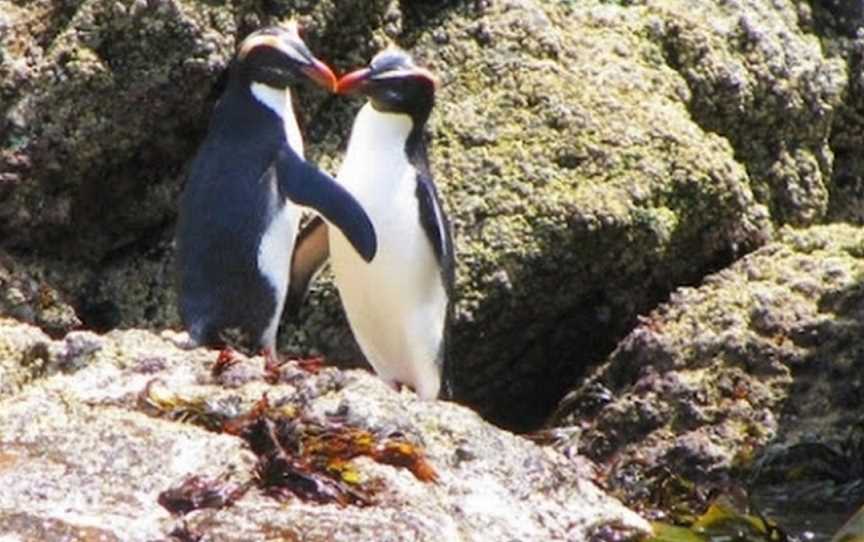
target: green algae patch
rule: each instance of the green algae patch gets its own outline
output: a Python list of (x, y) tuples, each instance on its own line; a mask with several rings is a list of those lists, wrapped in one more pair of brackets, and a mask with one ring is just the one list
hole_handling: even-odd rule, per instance
[(741, 513), (730, 506), (714, 503), (688, 527), (681, 527), (657, 522), (652, 524), (653, 536), (649, 537), (646, 542), (719, 542), (731, 539), (742, 542), (781, 542), (787, 540), (786, 535), (773, 523), (761, 517)]

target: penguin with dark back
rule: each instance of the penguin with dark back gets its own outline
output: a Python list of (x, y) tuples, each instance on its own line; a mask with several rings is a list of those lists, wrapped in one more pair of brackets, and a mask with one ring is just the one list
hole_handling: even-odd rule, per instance
[[(447, 348), (454, 280), (454, 252), (449, 222), (441, 204), (429, 167), (423, 131), (434, 104), (437, 79), (427, 70), (417, 66), (406, 52), (391, 47), (375, 56), (368, 67), (347, 74), (338, 82), (338, 93), (364, 96), (369, 99), (356, 116), (343, 163), (336, 178), (359, 202), (373, 222), (378, 240), (378, 252), (373, 261), (363, 261), (351, 247), (349, 238), (318, 220), (303, 231), (296, 252), (306, 262), (324, 263), (328, 255), (348, 321), (361, 350), (381, 378), (395, 386), (402, 384), (412, 387), (421, 398), (450, 397)], [(314, 266), (293, 266), (299, 276), (293, 279), (289, 299), (302, 299), (308, 279), (314, 275)]]
[(227, 88), (214, 109), (206, 138), (194, 159), (179, 204), (179, 217), (176, 231), (178, 296), (181, 319), (193, 343), (222, 347), (224, 331), (238, 328), (264, 353), (271, 368), (276, 361), (276, 335), (290, 281), (289, 272), (302, 206), (313, 209), (342, 231), (362, 261), (372, 261), (377, 249), (376, 233), (368, 215), (348, 191), (304, 159), (303, 143), (292, 103), (291, 87), (309, 80), (333, 92), (337, 80), (329, 68), (313, 56), (299, 35), (295, 24), (262, 29), (248, 36), (242, 43), (230, 69)]

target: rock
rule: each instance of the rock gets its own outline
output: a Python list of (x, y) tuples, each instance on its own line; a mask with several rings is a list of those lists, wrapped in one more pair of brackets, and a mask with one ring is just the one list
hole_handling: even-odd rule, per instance
[(44, 374), (44, 367), (49, 356), (48, 351), (48, 346), (51, 342), (50, 338), (37, 327), (21, 324), (17, 321), (6, 318), (0, 318), (0, 325), (3, 325), (4, 332), (0, 337), (0, 400), (18, 391), (36, 378)]
[(80, 326), (81, 322), (74, 309), (38, 270), (34, 272), (0, 251), (0, 315), (8, 315), (20, 321), (34, 324), (53, 336), (61, 337), (70, 331)]
[(2, 169), (7, 175), (0, 226), (7, 234), (3, 244), (14, 247), (38, 247), (44, 254), (71, 256), (89, 262), (99, 262), (110, 250), (131, 243), (143, 232), (171, 221), (182, 163), (194, 151), (194, 143), (206, 122), (211, 86), (234, 50), (231, 34), (237, 30), (230, 11), (201, 4), (191, 7), (172, 1), (135, 4), (134, 9), (115, 9), (116, 3), (90, 0), (63, 3), (36, 1), (24, 9), (3, 1), (3, 11), (12, 23), (3, 44), (11, 53), (0, 66), (3, 76)]
[(758, 0), (700, 3), (698, 7), (689, 2), (655, 2), (662, 21), (656, 28), (667, 64), (684, 78), (690, 91), (687, 105), (696, 122), (705, 130), (723, 136), (734, 146), (736, 159), (747, 168), (751, 186), (759, 201), (768, 205), (775, 222), (803, 225), (816, 223), (824, 217), (828, 208), (834, 158), (829, 142), (835, 110), (841, 105), (848, 82), (846, 67), (840, 58), (824, 55), (818, 37), (801, 30), (808, 20), (807, 5), (795, 2), (764, 3)]
[(809, 21), (810, 29), (818, 35), (826, 54), (843, 59), (849, 79), (844, 98), (833, 117), (830, 139), (831, 148), (834, 154), (834, 171), (829, 216), (832, 220), (864, 223), (864, 161), (859, 150), (864, 146), (864, 35), (861, 31), (864, 26), (864, 6), (854, 3), (848, 3), (826, 0), (813, 3)]
[[(52, 341), (30, 326), (0, 319), (0, 346), (37, 340), (45, 345), (47, 366), (62, 368), (0, 399), (0, 532), (29, 539), (163, 540), (182, 531), (217, 540), (251, 540), (267, 532), (271, 537), (308, 540), (551, 540), (586, 540), (603, 528), (629, 529), (631, 535), (647, 532), (647, 523), (599, 490), (590, 480), (591, 468), (576, 465), (562, 455), (491, 426), (469, 410), (450, 403), (418, 401), (413, 394), (393, 392), (369, 373), (325, 368), (315, 376), (287, 367), (282, 374), (289, 381), (272, 387), (261, 380), (262, 359), (242, 357), (217, 380), (208, 372), (216, 353), (204, 350), (180, 351), (169, 340), (144, 331), (123, 331)], [(351, 424), (375, 434), (398, 434), (417, 445), (439, 477), (437, 483), (419, 481), (410, 472), (363, 457), (348, 462), (362, 484), (376, 488), (376, 502), (370, 506), (319, 504), (294, 497), (279, 501), (254, 486), (230, 506), (200, 509), (176, 518), (158, 504), (159, 495), (196, 475), (199, 480), (227, 480), (238, 486), (252, 481), (255, 456), (241, 438), (195, 425), (188, 412), (179, 422), (155, 413), (152, 407), (169, 396), (206, 399), (206, 404), (236, 413), (249, 408), (264, 395), (283, 410), (297, 412), (297, 424), (310, 417), (333, 429)]]
[[(626, 492), (636, 490), (632, 480), (655, 480), (659, 469), (672, 466), (676, 475), (701, 483), (754, 474), (765, 466), (756, 460), (777, 447), (788, 447), (801, 442), (849, 442), (860, 415), (864, 395), (860, 338), (864, 332), (864, 292), (860, 278), (864, 272), (864, 230), (846, 224), (782, 230), (778, 239), (724, 270), (706, 278), (700, 286), (675, 290), (670, 299), (646, 316), (587, 381), (564, 398), (551, 424), (565, 426), (577, 423), (583, 430), (578, 450), (609, 468), (612, 485)], [(814, 459), (812, 452), (783, 471), (803, 474), (802, 465)], [(858, 468), (851, 458), (843, 468)]]

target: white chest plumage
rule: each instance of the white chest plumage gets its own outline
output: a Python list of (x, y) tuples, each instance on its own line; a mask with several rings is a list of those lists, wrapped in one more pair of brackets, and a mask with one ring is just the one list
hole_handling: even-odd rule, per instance
[[(292, 251), (299, 225), (300, 209), (295, 205), (287, 201), (276, 214), (262, 237), (259, 247), (257, 261), (260, 272), (272, 285), (276, 293), (277, 304), (274, 316), (262, 335), (262, 344), (275, 350), (275, 339), (288, 287), (289, 273)], [(275, 112), (283, 121), (287, 141), (299, 156), (304, 157), (303, 142), (293, 109), (290, 91), (277, 89), (258, 83), (253, 83), (251, 87), (252, 94), (256, 99)], [(273, 197), (278, 199), (278, 194), (274, 193)], [(275, 191), (276, 187), (272, 185), (271, 190)]]
[(416, 170), (406, 159), (405, 143), (412, 126), (411, 118), (406, 115), (383, 113), (366, 104), (357, 115), (345, 159), (336, 179), (359, 201), (373, 222), (378, 240), (378, 252), (371, 262), (365, 263), (337, 229), (329, 227), (331, 264), (343, 304), (353, 332), (366, 357), (383, 379), (412, 386), (420, 397), (431, 399), (437, 396), (441, 381), (439, 362), (447, 307), (447, 297), (433, 249), (421, 225), (418, 208)]

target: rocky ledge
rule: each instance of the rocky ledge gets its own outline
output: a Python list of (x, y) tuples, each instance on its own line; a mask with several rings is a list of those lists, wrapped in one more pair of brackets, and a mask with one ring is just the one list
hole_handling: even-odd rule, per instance
[[(589, 540), (613, 532), (634, 535), (646, 532), (648, 524), (596, 487), (590, 462), (572, 459), (490, 425), (470, 410), (452, 403), (419, 401), (411, 392), (396, 393), (365, 371), (322, 368), (309, 373), (288, 362), (275, 385), (263, 381), (263, 360), (239, 355), (216, 376), (211, 370), (218, 357), (214, 351), (178, 349), (170, 332), (161, 337), (146, 331), (113, 332), (103, 336), (78, 331), (54, 341), (34, 327), (6, 319), (0, 321), (0, 427), (0, 531), (31, 540), (161, 540), (165, 539), (252, 540), (263, 536), (285, 540), (429, 540)], [(249, 415), (263, 399), (282, 419), (266, 422), (279, 437), (282, 463), (262, 463), (261, 436), (246, 441), (237, 424), (259, 422)], [(288, 431), (295, 431), (299, 445), (293, 448), (284, 443)], [(345, 454), (344, 447), (352, 442), (369, 453)], [(371, 453), (376, 446), (389, 453)]]

